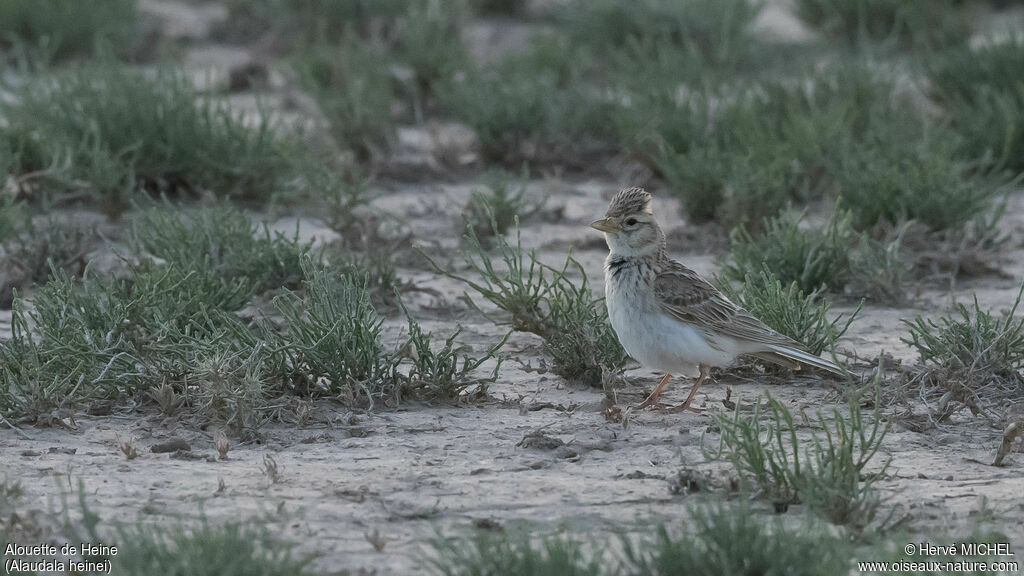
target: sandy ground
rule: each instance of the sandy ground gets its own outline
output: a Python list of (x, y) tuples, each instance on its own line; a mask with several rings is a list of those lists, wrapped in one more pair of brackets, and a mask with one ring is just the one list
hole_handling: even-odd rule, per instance
[[(301, 543), (301, 551), (321, 553), (318, 568), (384, 574), (421, 573), (424, 544), (438, 533), (460, 534), (482, 524), (549, 532), (563, 526), (598, 536), (648, 527), (652, 521), (679, 524), (691, 496), (672, 494), (669, 481), (682, 469), (697, 468), (724, 475), (723, 467), (705, 462), (700, 443), (716, 444), (717, 434), (707, 431), (730, 387), (732, 398), (752, 403), (768, 391), (796, 413), (828, 412), (843, 401), (837, 382), (795, 378), (771, 384), (749, 372), (725, 371), (697, 396), (703, 414), (668, 415), (655, 412), (633, 414), (627, 427), (603, 418), (603, 392), (571, 385), (554, 375), (536, 371), (543, 358), (537, 337), (515, 334), (504, 349), (507, 360), (487, 399), (457, 407), (409, 405), (396, 410), (357, 415), (325, 402), (308, 428), (282, 422), (266, 428), (264, 443), (233, 446), (228, 461), (215, 461), (211, 430), (198, 430), (181, 422), (131, 410), (104, 417), (75, 416), (72, 430), (49, 428), (0, 429), (0, 459), (5, 477), (23, 482), (28, 507), (50, 511), (80, 478), (92, 508), (106, 519), (134, 522), (192, 521), (204, 515), (213, 521), (261, 517), (285, 537)], [(991, 511), (1010, 536), (1018, 559), (1024, 558), (1024, 454), (1011, 454), (1002, 468), (990, 466), (1002, 436), (1000, 424), (963, 412), (949, 422), (923, 427), (894, 423), (882, 450), (894, 462), (878, 486), (888, 506), (908, 515), (909, 526), (929, 533), (959, 535), (970, 531), (982, 510)], [(1005, 274), (924, 289), (911, 309), (867, 307), (839, 346), (869, 360), (883, 351), (908, 364), (917, 358), (899, 338), (906, 333), (900, 319), (932, 314), (977, 295), (983, 307), (1008, 309), (1024, 276), (1024, 194), (1015, 194), (1001, 226), (1011, 239), (999, 265)], [(558, 222), (524, 222), (522, 240), (548, 263), (559, 263), (571, 247), (598, 292), (603, 291), (601, 267), (606, 251), (599, 235), (585, 225), (603, 212), (609, 197), (626, 181), (545, 179), (530, 182), (529, 193), (549, 197), (548, 206), (564, 213)], [(406, 221), (417, 246), (441, 262), (460, 262), (456, 220), (473, 182), (439, 182), (382, 185), (374, 206)], [(418, 263), (400, 268), (401, 278), (429, 291), (410, 294), (409, 306), (427, 330), (446, 335), (458, 323), (478, 351), (505, 333), (457, 300), (464, 288)], [(673, 255), (703, 274), (713, 274), (718, 262), (705, 241), (681, 220), (675, 200), (658, 197), (655, 210), (672, 239)], [(183, 56), (198, 72), (248, 61), (244, 50), (195, 41)], [(173, 31), (195, 31), (196, 6), (151, 0), (143, 4)], [(617, 396), (621, 406), (636, 403), (651, 389), (658, 375), (633, 366)], [(411, 126), (397, 157), (420, 158), (437, 132)], [(773, 8), (757, 25), (788, 34), (807, 34), (792, 17)], [(180, 437), (191, 446), (190, 458), (150, 452), (151, 446)], [(262, 471), (264, 455), (273, 456), (281, 474), (276, 484)], [(118, 446), (128, 439), (137, 445), (141, 456), (128, 462)], [(531, 433), (557, 440), (539, 448), (520, 444)], [(667, 401), (681, 401), (687, 387), (679, 381), (666, 392)], [(304, 234), (329, 235), (314, 220), (302, 220)], [(0, 311), (0, 339), (10, 334), (10, 311)], [(376, 533), (387, 541), (378, 553), (367, 536)], [(488, 41), (494, 30), (477, 30), (482, 42), (504, 42), (506, 37)], [(405, 322), (393, 317), (387, 324), (394, 335)], [(838, 302), (835, 313), (851, 312), (853, 304)], [(915, 400), (914, 412), (925, 415), (925, 406)], [(293, 229), (292, 220), (277, 222), (278, 227)]]

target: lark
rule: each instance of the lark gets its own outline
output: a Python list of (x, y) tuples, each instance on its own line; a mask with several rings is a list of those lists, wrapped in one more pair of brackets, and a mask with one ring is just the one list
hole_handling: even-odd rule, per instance
[[(610, 251), (605, 263), (606, 302), (610, 321), (625, 351), (644, 366), (666, 374), (647, 399), (635, 408), (660, 407), (670, 412), (695, 411), (690, 405), (699, 388), (707, 380), (710, 367), (728, 367), (740, 356), (751, 356), (797, 370), (801, 363), (842, 375), (844, 371), (835, 364), (809, 353), (802, 345), (770, 328), (750, 313), (731, 301), (710, 283), (668, 255), (665, 235), (654, 218), (651, 195), (640, 187), (622, 189), (612, 200), (604, 218), (591, 223), (591, 227), (603, 232)], [(658, 402), (659, 394), (674, 373), (697, 378), (685, 401), (676, 407), (666, 407)]]

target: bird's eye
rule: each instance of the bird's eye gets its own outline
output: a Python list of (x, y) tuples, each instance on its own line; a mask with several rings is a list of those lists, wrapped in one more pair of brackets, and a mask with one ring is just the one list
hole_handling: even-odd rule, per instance
[(625, 221), (626, 226), (632, 226), (636, 224), (637, 224), (637, 219), (633, 218), (630, 218)]

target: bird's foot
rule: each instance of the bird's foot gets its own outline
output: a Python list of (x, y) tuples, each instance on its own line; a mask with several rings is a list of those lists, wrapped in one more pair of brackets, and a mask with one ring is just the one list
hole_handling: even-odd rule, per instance
[(657, 401), (648, 399), (641, 403), (637, 405), (630, 407), (630, 411), (638, 411), (650, 408), (653, 409), (660, 410), (669, 407), (668, 405)]
[(631, 411), (638, 411), (643, 410), (649, 408), (653, 408), (658, 409), (668, 406), (665, 404), (660, 402), (655, 398), (648, 398), (640, 404), (631, 407)]
[(690, 400), (681, 404), (675, 406), (671, 406), (663, 404), (658, 404), (656, 408), (663, 413), (671, 414), (680, 413), (688, 411), (699, 414), (704, 412), (704, 409), (697, 408), (690, 405)]

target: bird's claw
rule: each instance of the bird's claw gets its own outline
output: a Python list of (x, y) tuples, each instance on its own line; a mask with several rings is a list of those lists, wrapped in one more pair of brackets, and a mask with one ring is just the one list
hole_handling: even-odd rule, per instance
[(699, 414), (704, 412), (704, 410), (690, 405), (690, 402), (685, 402), (676, 406), (671, 406), (660, 404), (656, 407), (660, 412), (671, 414), (679, 413), (687, 411), (693, 412)]
[(704, 413), (703, 409), (693, 407), (686, 403), (674, 406), (659, 402), (644, 402), (631, 408), (631, 411), (638, 411), (649, 408), (656, 410), (663, 413), (678, 413), (686, 411), (690, 411), (696, 413)]

